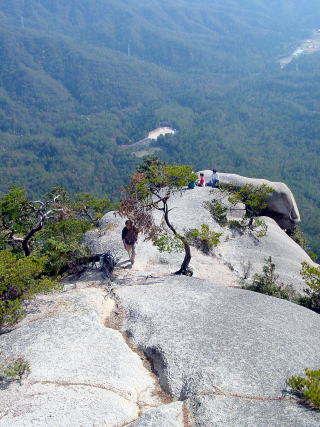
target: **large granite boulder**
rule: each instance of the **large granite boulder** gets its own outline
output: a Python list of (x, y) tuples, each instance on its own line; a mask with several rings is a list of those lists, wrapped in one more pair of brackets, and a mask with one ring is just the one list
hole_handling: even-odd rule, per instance
[(310, 310), (286, 301), (244, 290), (218, 286), (206, 281), (183, 277), (166, 277), (161, 283), (136, 285), (117, 289), (117, 294), (129, 314), (123, 328), (138, 348), (142, 349), (149, 358), (164, 390), (177, 399), (187, 401), (193, 426), (245, 426), (249, 427), (266, 426), (317, 426), (320, 422), (320, 413), (302, 407), (288, 395), (281, 399), (287, 379), (292, 375), (301, 375), (306, 367), (318, 369), (320, 365), (320, 316)]
[[(286, 229), (291, 229), (300, 222), (300, 214), (294, 197), (287, 185), (281, 182), (273, 182), (269, 180), (245, 177), (236, 174), (224, 173), (219, 172), (219, 179), (222, 184), (230, 184), (237, 188), (239, 188), (247, 184), (250, 184), (254, 186), (259, 186), (265, 184), (272, 188), (273, 192), (267, 200), (267, 208), (264, 210), (263, 214), (272, 218), (276, 221), (281, 228)], [(212, 171), (206, 170), (202, 171), (205, 175), (205, 179), (208, 181)]]

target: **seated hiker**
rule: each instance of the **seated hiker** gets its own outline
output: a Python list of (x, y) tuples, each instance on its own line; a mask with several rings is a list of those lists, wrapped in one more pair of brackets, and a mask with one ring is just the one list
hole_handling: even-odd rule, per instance
[(126, 220), (125, 222), (125, 226), (122, 231), (122, 238), (124, 245), (124, 247), (128, 253), (131, 264), (133, 265), (135, 261), (135, 245), (137, 241), (138, 237), (138, 230), (133, 224), (131, 220)]
[(214, 168), (212, 171), (212, 175), (211, 175), (209, 180), (207, 184), (206, 182), (206, 186), (209, 186), (214, 187), (218, 186), (219, 182), (219, 177), (216, 170)]
[(189, 189), (194, 189), (196, 185), (196, 181), (189, 181), (188, 186)]
[(205, 186), (205, 182), (204, 173), (200, 173), (200, 178), (197, 183), (197, 186), (203, 187)]

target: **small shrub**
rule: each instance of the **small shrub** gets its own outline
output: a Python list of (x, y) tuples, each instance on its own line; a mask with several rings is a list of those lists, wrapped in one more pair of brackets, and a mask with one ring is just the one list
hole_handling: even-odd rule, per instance
[(227, 224), (227, 217), (226, 213), (228, 209), (216, 200), (213, 200), (209, 202), (204, 202), (204, 207), (209, 210), (209, 211), (215, 220), (216, 221), (222, 226), (228, 225)]
[(253, 223), (253, 230), (258, 238), (261, 238), (266, 236), (268, 228), (267, 224), (261, 219), (255, 218), (254, 222)]
[(308, 287), (304, 289), (307, 295), (299, 298), (297, 302), (302, 305), (320, 314), (320, 266), (312, 266), (306, 262), (302, 262), (302, 268), (300, 272), (305, 282)]
[(84, 233), (90, 229), (91, 225), (82, 219), (73, 218), (69, 218), (52, 224), (48, 224), (45, 230), (40, 232), (38, 237), (42, 242), (34, 253), (39, 256), (47, 256), (46, 271), (50, 276), (54, 276), (61, 275), (62, 270), (67, 270), (68, 266), (72, 266), (76, 264), (78, 259), (79, 259), (90, 254), (88, 252), (81, 243)]
[(154, 243), (158, 248), (159, 252), (166, 252), (170, 253), (177, 252), (183, 252), (184, 248), (182, 241), (177, 237), (174, 235), (168, 234), (170, 233), (162, 232), (157, 238)]
[(318, 258), (318, 255), (314, 252), (310, 250), (311, 251), (307, 251), (307, 253), (312, 260), (312, 261), (317, 262)]
[(212, 248), (220, 243), (220, 237), (223, 233), (218, 233), (211, 230), (207, 224), (202, 224), (200, 230), (195, 228), (191, 229), (186, 232), (186, 238), (191, 244), (199, 249), (206, 254), (209, 254)]
[(21, 383), (23, 377), (29, 375), (30, 371), (30, 366), (29, 362), (24, 359), (25, 358), (21, 356), (16, 358), (5, 359), (0, 365), (0, 384), (11, 383), (9, 382), (18, 381)]
[(296, 243), (304, 249), (306, 249), (306, 240), (304, 234), (300, 228), (298, 227), (294, 227), (291, 231), (288, 230), (287, 233)]
[(248, 284), (244, 284), (242, 287), (245, 289), (250, 290), (283, 299), (292, 300), (297, 296), (292, 286), (284, 285), (277, 282), (279, 276), (275, 274), (275, 265), (272, 261), (271, 256), (265, 259), (266, 264), (263, 267), (263, 274), (254, 274), (252, 283)]
[[(222, 184), (220, 187), (220, 191), (229, 196), (228, 201), (233, 207), (229, 208), (215, 199), (204, 204), (206, 208), (210, 211), (214, 218), (220, 225), (229, 227), (234, 230), (243, 231), (249, 229), (255, 232), (257, 237), (265, 237), (267, 230), (267, 226), (264, 221), (255, 218), (262, 215), (264, 210), (267, 206), (267, 201), (273, 190), (272, 188), (264, 184), (260, 186), (255, 186), (251, 184), (247, 184), (239, 188), (232, 185), (226, 185)], [(240, 203), (243, 203), (245, 213), (241, 221), (235, 220), (227, 221), (227, 211), (240, 208), (235, 207)]]
[(287, 382), (288, 386), (299, 393), (303, 397), (307, 400), (309, 404), (316, 408), (320, 408), (320, 370), (315, 370), (305, 369), (305, 374), (307, 378), (298, 376), (298, 377), (291, 376)]
[(273, 189), (265, 184), (263, 184), (260, 186), (255, 186), (251, 184), (246, 184), (237, 190), (233, 190), (232, 195), (227, 199), (231, 204), (235, 205), (240, 202), (245, 205), (245, 215), (249, 220), (249, 225), (251, 228), (252, 222), (252, 218), (259, 216), (263, 210), (267, 207), (267, 200), (273, 191)]
[(236, 220), (234, 219), (227, 221), (227, 226), (232, 230), (237, 231), (241, 233), (245, 232), (249, 227), (253, 233), (254, 233), (256, 237), (260, 238), (265, 237), (268, 229), (268, 227), (264, 220), (258, 218), (254, 218), (251, 227), (248, 226), (248, 223), (246, 218), (241, 219), (243, 220)]

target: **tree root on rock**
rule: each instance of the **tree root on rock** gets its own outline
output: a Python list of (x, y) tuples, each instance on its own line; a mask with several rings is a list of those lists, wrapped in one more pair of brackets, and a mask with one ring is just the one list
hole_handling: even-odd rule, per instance
[(185, 269), (181, 269), (175, 272), (174, 274), (177, 275), (183, 275), (191, 277), (193, 276), (193, 270), (191, 268), (187, 268)]

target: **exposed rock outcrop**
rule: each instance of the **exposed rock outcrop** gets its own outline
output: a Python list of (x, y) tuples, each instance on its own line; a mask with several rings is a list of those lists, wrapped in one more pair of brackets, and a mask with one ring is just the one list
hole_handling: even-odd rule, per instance
[(194, 278), (178, 277), (168, 277), (156, 284), (144, 284), (117, 289), (116, 292), (130, 315), (124, 326), (125, 330), (132, 338), (136, 346), (143, 349), (152, 361), (155, 370), (165, 391), (177, 398), (184, 400), (195, 394), (208, 393), (238, 394), (244, 396), (275, 398), (281, 396), (287, 378), (291, 375), (301, 373), (306, 366), (315, 367), (320, 365), (320, 316), (312, 311), (287, 301), (245, 290), (230, 288)]
[(134, 427), (161, 427), (159, 426), (168, 427), (186, 427), (184, 421), (184, 411), (183, 402), (178, 401), (167, 404), (155, 409), (152, 409), (146, 412), (137, 420), (129, 424), (129, 426)]
[(305, 408), (294, 401), (279, 399), (273, 400), (254, 398), (243, 396), (205, 395), (197, 395), (187, 400), (187, 405), (192, 415), (192, 427), (199, 427), (210, 426), (241, 427), (317, 427), (319, 424), (319, 413), (313, 412), (309, 409)]
[(320, 412), (309, 410), (299, 405), (288, 395), (282, 395), (289, 375), (301, 374), (306, 366), (317, 368), (320, 364), (320, 316), (304, 308), (279, 299), (239, 289), (232, 289), (192, 278), (176, 277), (164, 279), (161, 284), (145, 284), (116, 290), (130, 315), (125, 324), (125, 328), (137, 346), (143, 349), (151, 360), (165, 390), (177, 398), (185, 400), (191, 413), (192, 425), (197, 426), (299, 426), (317, 426), (320, 421)]
[[(276, 272), (279, 276), (279, 281), (287, 285), (291, 285), (298, 291), (302, 291), (305, 286), (300, 274), (301, 262), (306, 261), (312, 264), (312, 260), (300, 246), (295, 242), (269, 217), (263, 217), (268, 227), (267, 236), (258, 239), (252, 232), (248, 231), (242, 233), (221, 227), (213, 218), (207, 209), (203, 208), (203, 203), (215, 197), (221, 198), (220, 190), (207, 187), (198, 187), (192, 190), (185, 190), (180, 194), (176, 194), (170, 201), (170, 207), (174, 208), (170, 214), (174, 225), (179, 232), (194, 227), (199, 227), (204, 223), (209, 225), (212, 230), (222, 233), (221, 242), (216, 248), (212, 256), (207, 256), (192, 248), (192, 258), (191, 263), (196, 277), (213, 280), (217, 283), (231, 285), (236, 284), (238, 279), (242, 277), (245, 264), (250, 263), (249, 277), (256, 273), (261, 273), (266, 258), (271, 256), (276, 266)], [(112, 249), (122, 257), (121, 261), (127, 259), (121, 240), (121, 230), (125, 221), (110, 212), (102, 218), (99, 230), (90, 231), (86, 237), (85, 242), (94, 253), (99, 253)], [(160, 254), (157, 249), (149, 242), (144, 242), (141, 235), (137, 247), (137, 269), (149, 272), (155, 270), (165, 273), (177, 270), (182, 260), (182, 254)], [(243, 210), (230, 211), (229, 219), (239, 219), (243, 214)], [(160, 223), (161, 215), (155, 212), (155, 220)]]
[[(301, 374), (304, 367), (317, 368), (320, 363), (320, 317), (316, 313), (291, 303), (252, 292), (217, 285), (213, 282), (193, 278), (170, 276), (135, 280), (133, 275), (132, 280), (115, 282), (113, 291), (127, 313), (122, 328), (124, 335), (130, 337), (130, 347), (119, 331), (104, 326), (103, 322), (111, 323), (109, 317), (112, 306), (97, 282), (68, 285), (68, 291), (38, 298), (29, 308), (30, 314), (15, 330), (0, 337), (0, 348), (9, 356), (23, 356), (30, 362), (31, 374), (21, 385), (13, 384), (1, 390), (0, 426), (33, 426), (80, 425), (117, 427), (123, 425), (141, 427), (176, 426), (244, 426), (251, 427), (278, 426), (318, 426), (320, 421), (320, 413), (299, 405), (296, 400), (287, 395), (281, 398), (286, 379), (291, 375)], [(178, 401), (162, 400), (164, 395), (151, 372), (146, 369), (135, 349), (143, 350), (150, 360), (164, 390)], [(118, 305), (112, 316), (121, 316), (122, 310)]]
[[(185, 191), (171, 199), (172, 221), (179, 232), (206, 223), (214, 230), (222, 233), (221, 243), (210, 257), (192, 248), (194, 278), (171, 276), (181, 262), (183, 254), (160, 254), (154, 246), (140, 237), (137, 247), (137, 258), (134, 268), (129, 268), (127, 255), (122, 246), (121, 235), (124, 220), (110, 212), (101, 219), (100, 228), (86, 233), (85, 242), (96, 254), (110, 249), (120, 258), (111, 283), (104, 281), (100, 272), (93, 272), (94, 278), (69, 281), (62, 292), (37, 297), (28, 307), (28, 316), (12, 331), (0, 336), (0, 349), (6, 357), (24, 356), (30, 365), (31, 373), (20, 385), (13, 382), (1, 388), (0, 426), (74, 426), (191, 427), (278, 427), (317, 427), (320, 423), (320, 412), (299, 404), (295, 397), (283, 393), (289, 376), (303, 374), (304, 368), (320, 369), (320, 316), (310, 310), (286, 301), (237, 288), (237, 282), (243, 273), (244, 263), (251, 261), (251, 274), (261, 271), (265, 256), (273, 256), (281, 282), (293, 284), (296, 290), (302, 290), (303, 284), (299, 274), (301, 260), (311, 262), (307, 254), (269, 217), (263, 217), (269, 228), (265, 237), (259, 239), (250, 231), (241, 233), (220, 227), (202, 203), (220, 194), (218, 189), (198, 188)], [(237, 210), (231, 218), (242, 217)], [(159, 223), (162, 219), (157, 213), (154, 219)]]
[[(0, 426), (75, 426), (84, 425), (89, 426), (98, 425), (119, 426), (138, 419), (141, 414), (148, 409), (162, 404), (161, 391), (153, 375), (145, 367), (139, 356), (128, 345), (119, 331), (105, 327), (103, 323), (110, 313), (110, 300), (106, 300), (102, 289), (89, 287), (82, 289), (72, 289), (68, 292), (43, 297), (33, 303), (31, 312), (24, 321), (23, 325), (10, 333), (0, 336), (0, 349), (8, 356), (15, 357), (23, 355), (30, 364), (31, 373), (21, 386), (13, 384), (1, 391)], [(90, 287), (96, 283), (89, 283)]]
[[(294, 197), (287, 185), (281, 182), (273, 182), (269, 180), (245, 177), (236, 174), (222, 173), (219, 172), (219, 176), (221, 184), (231, 184), (237, 188), (239, 188), (247, 184), (250, 184), (254, 186), (260, 186), (264, 184), (274, 189), (267, 201), (267, 207), (264, 211), (263, 214), (270, 217), (275, 220), (282, 229), (291, 229), (300, 222), (300, 214)], [(209, 180), (209, 177), (212, 172), (208, 170), (202, 171), (205, 175), (206, 179)]]

